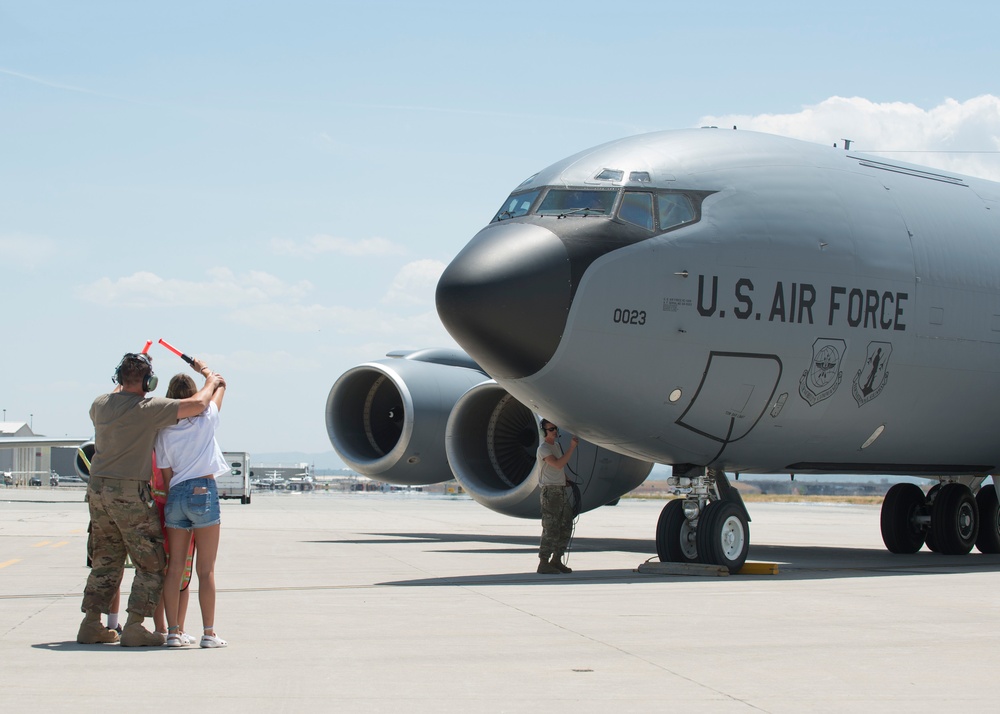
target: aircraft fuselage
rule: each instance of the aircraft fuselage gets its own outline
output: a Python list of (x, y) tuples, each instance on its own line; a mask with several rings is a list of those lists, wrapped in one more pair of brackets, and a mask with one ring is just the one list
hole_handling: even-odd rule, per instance
[[(760, 134), (706, 129), (657, 133), (613, 142), (572, 157), (528, 179), (446, 270), (438, 287), (438, 308), (445, 325), (463, 348), (516, 399), (591, 442), (634, 457), (669, 464), (697, 464), (737, 472), (920, 474), (987, 474), (1000, 462), (995, 396), (1000, 385), (1000, 184)], [(603, 205), (581, 209), (570, 190), (601, 194)], [(674, 208), (685, 203), (679, 224)]]

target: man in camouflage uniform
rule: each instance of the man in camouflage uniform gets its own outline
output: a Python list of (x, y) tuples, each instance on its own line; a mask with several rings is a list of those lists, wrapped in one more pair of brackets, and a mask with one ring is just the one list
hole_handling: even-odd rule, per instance
[(113, 379), (119, 385), (112, 393), (99, 396), (91, 406), (90, 415), (95, 427), (95, 452), (91, 461), (88, 495), (93, 541), (92, 569), (85, 589), (82, 608), (85, 615), (76, 640), (82, 644), (110, 643), (120, 640), (116, 631), (105, 628), (100, 620), (120, 586), (126, 553), (135, 565), (135, 574), (127, 609), (129, 616), (120, 638), (121, 646), (156, 646), (164, 643), (163, 635), (147, 631), (142, 624), (144, 617), (152, 615), (161, 593), (166, 562), (161, 526), (150, 488), (153, 445), (157, 429), (177, 423), (179, 419), (198, 415), (206, 408), (216, 387), (223, 382), (220, 376), (210, 373), (198, 359), (191, 365), (206, 376), (205, 386), (191, 398), (178, 400), (145, 396), (157, 386), (150, 359), (145, 353), (130, 353), (121, 360)]
[(570, 568), (562, 563), (562, 557), (566, 550), (572, 533), (573, 509), (571, 493), (565, 474), (564, 468), (578, 444), (578, 438), (574, 436), (567, 452), (563, 454), (560, 444), (555, 440), (559, 429), (546, 419), (541, 419), (542, 440), (537, 452), (537, 460), (539, 467), (539, 483), (541, 487), (541, 500), (542, 532), (539, 553), (540, 562), (536, 571), (541, 574), (556, 574), (573, 572)]

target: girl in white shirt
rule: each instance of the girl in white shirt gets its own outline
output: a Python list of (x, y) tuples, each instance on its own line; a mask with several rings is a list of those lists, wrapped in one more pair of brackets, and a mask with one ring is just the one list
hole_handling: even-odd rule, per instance
[[(155, 443), (156, 461), (163, 474), (167, 489), (167, 502), (164, 513), (166, 530), (170, 553), (185, 553), (193, 531), (196, 548), (196, 569), (199, 583), (199, 596), (204, 632), (199, 645), (204, 648), (226, 647), (227, 643), (214, 632), (216, 590), (214, 572), (220, 537), (220, 511), (216, 477), (228, 471), (228, 466), (215, 439), (225, 388), (224, 379), (214, 393), (207, 409), (197, 416), (182, 419), (175, 425), (159, 430)], [(168, 628), (166, 646), (178, 647), (184, 646), (178, 623), (178, 608), (180, 585), (184, 567), (184, 557), (170, 558), (164, 583), (163, 598)], [(196, 388), (193, 381), (187, 374), (178, 374), (171, 379), (167, 393), (168, 398), (184, 399)]]

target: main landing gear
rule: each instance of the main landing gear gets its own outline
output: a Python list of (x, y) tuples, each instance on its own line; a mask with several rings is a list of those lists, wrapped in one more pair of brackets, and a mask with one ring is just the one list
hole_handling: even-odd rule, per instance
[(961, 480), (949, 481), (943, 480), (926, 494), (915, 484), (899, 483), (892, 486), (886, 494), (881, 511), (881, 534), (887, 549), (894, 553), (916, 553), (925, 543), (931, 551), (953, 555), (969, 553), (974, 545), (981, 553), (1000, 553), (1000, 509), (996, 488), (993, 484), (979, 487), (985, 477), (970, 477)]
[(670, 482), (673, 487), (687, 493), (684, 498), (669, 501), (662, 510), (657, 524), (656, 537), (657, 554), (662, 562), (704, 563), (724, 566), (733, 574), (741, 569), (747, 557), (750, 539), (749, 514), (737, 490), (732, 488), (724, 472), (703, 467), (675, 465)]

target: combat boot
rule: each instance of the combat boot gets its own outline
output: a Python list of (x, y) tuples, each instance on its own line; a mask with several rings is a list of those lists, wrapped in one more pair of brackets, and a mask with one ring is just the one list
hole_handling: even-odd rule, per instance
[(121, 647), (152, 647), (164, 645), (165, 640), (164, 636), (160, 633), (151, 632), (144, 628), (141, 622), (127, 623), (124, 628), (120, 640)]
[(96, 618), (91, 615), (87, 615), (82, 622), (77, 635), (77, 642), (80, 644), (107, 644), (114, 643), (119, 641), (118, 633), (105, 627), (100, 620), (99, 614)]
[(565, 565), (561, 561), (561, 556), (554, 553), (549, 564), (556, 569), (561, 573), (573, 573), (572, 569)]
[(540, 556), (540, 561), (536, 572), (540, 574), (560, 574), (563, 572), (550, 563), (548, 559), (543, 556)]

